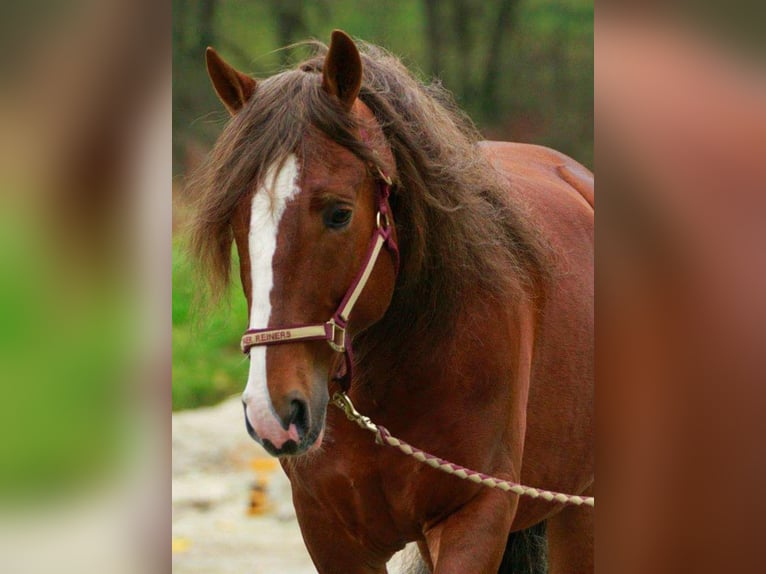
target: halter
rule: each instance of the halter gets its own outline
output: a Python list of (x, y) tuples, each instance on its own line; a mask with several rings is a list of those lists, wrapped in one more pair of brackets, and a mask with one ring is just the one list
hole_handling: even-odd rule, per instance
[(384, 244), (392, 255), (396, 272), (398, 272), (399, 260), (398, 247), (394, 238), (389, 199), (392, 180), (378, 168), (377, 173), (378, 177), (376, 189), (376, 226), (360, 270), (346, 292), (337, 309), (328, 321), (321, 323), (259, 329), (248, 329), (240, 340), (243, 353), (248, 354), (250, 349), (255, 346), (272, 345), (324, 339), (335, 352), (343, 353), (345, 368), (341, 370), (333, 377), (344, 391), (348, 390), (351, 381), (353, 364), (353, 354), (351, 342), (346, 333), (349, 317), (370, 276), (381, 250)]

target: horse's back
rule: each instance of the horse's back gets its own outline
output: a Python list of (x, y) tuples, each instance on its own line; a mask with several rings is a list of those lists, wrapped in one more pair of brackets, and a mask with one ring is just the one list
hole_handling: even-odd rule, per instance
[[(565, 155), (545, 147), (515, 143), (483, 142), (482, 147), (494, 166), (507, 179), (511, 201), (523, 210), (551, 253), (548, 262), (550, 272), (545, 288), (545, 304), (539, 318), (534, 337), (534, 357), (531, 371), (522, 477), (525, 483), (566, 492), (580, 492), (591, 484), (593, 469), (593, 247), (594, 199), (593, 176), (589, 170)], [(546, 506), (522, 501), (515, 527), (524, 527), (526, 521), (535, 522)]]
[(496, 167), (503, 173), (510, 177), (512, 181), (521, 178), (527, 181), (542, 183), (552, 183), (557, 187), (564, 183), (564, 190), (580, 196), (592, 210), (595, 204), (594, 195), (594, 178), (592, 173), (582, 165), (565, 154), (543, 146), (511, 142), (502, 142), (486, 141), (479, 144)]

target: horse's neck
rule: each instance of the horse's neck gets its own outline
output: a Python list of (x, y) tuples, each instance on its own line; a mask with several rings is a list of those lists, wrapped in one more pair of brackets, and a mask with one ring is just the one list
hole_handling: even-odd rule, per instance
[(531, 304), (502, 305), (482, 297), (478, 292), (469, 301), (465, 301), (449, 333), (402, 333), (399, 340), (392, 344), (390, 332), (380, 334), (389, 340), (364, 341), (369, 348), (362, 354), (360, 368), (361, 380), (357, 392), (375, 408), (386, 409), (386, 405), (397, 405), (397, 409), (412, 409), (412, 416), (417, 416), (422, 409), (429, 410), (465, 394), (482, 396), (488, 403), (499, 396), (506, 396), (511, 385), (525, 406), (531, 367), (534, 332), (534, 314)]

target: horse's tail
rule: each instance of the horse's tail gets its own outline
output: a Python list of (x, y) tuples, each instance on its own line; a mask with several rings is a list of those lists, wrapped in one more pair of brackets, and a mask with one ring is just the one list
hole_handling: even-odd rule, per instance
[(524, 530), (510, 533), (498, 574), (547, 574), (547, 549), (546, 522), (544, 521)]

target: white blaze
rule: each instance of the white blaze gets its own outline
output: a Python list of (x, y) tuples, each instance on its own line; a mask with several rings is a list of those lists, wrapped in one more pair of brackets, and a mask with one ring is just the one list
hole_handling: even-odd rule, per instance
[[(298, 164), (295, 155), (291, 154), (277, 173), (275, 165), (269, 168), (261, 186), (255, 193), (252, 200), (248, 243), (251, 271), (251, 303), (249, 327), (253, 329), (266, 328), (271, 314), (270, 294), (273, 287), (273, 258), (276, 248), (279, 225), (287, 203), (300, 192), (298, 181)], [(277, 449), (289, 438), (297, 441), (297, 433), (293, 424), (287, 432), (281, 426), (274, 413), (267, 386), (266, 359), (266, 346), (255, 346), (250, 349), (250, 366), (248, 380), (243, 396), (249, 421), (258, 435), (271, 441)]]

